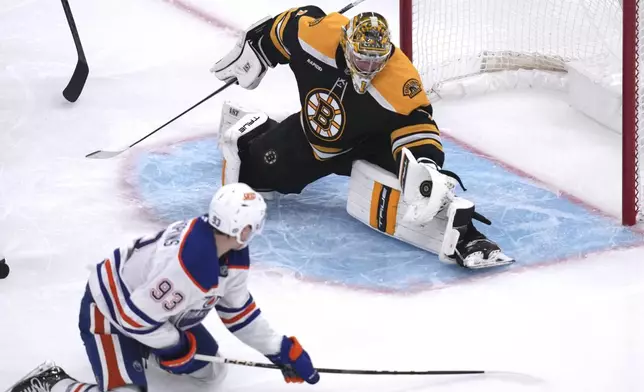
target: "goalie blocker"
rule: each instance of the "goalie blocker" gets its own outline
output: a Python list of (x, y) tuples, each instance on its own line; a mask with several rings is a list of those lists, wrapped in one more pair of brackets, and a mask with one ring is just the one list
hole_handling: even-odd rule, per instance
[[(382, 233), (438, 255), (440, 260), (447, 263), (457, 263), (464, 267), (473, 269), (498, 266), (511, 263), (515, 261), (501, 253), (500, 249), (477, 230), (471, 222), (476, 215), (473, 202), (454, 195), (452, 189), (459, 180), (446, 175), (436, 167), (422, 161), (418, 162), (408, 150), (404, 149), (399, 178), (376, 164), (363, 160), (349, 161), (346, 173), (337, 173), (350, 176), (347, 210), (351, 216)], [(274, 129), (278, 124), (263, 113), (224, 103), (219, 132), (219, 144), (224, 156), (222, 183), (236, 182), (240, 180), (249, 183), (258, 182), (252, 186), (263, 193), (276, 190), (282, 193), (298, 193), (302, 190), (296, 184), (309, 181), (298, 181), (301, 176), (323, 177), (315, 167), (317, 161), (308, 162), (312, 167), (301, 170), (293, 170), (287, 175), (281, 175), (285, 170), (283, 164), (292, 164), (289, 159), (282, 159), (310, 151), (309, 145), (298, 145), (295, 138), (285, 134), (278, 136), (282, 142), (260, 154), (242, 151), (240, 160), (239, 144), (245, 150), (265, 143), (255, 143), (256, 138)], [(296, 117), (291, 116), (279, 124), (283, 132), (302, 132)], [(429, 210), (418, 211), (414, 205), (414, 200), (421, 197), (428, 198)], [(402, 193), (400, 183), (407, 189)], [(305, 160), (294, 159), (302, 164)], [(245, 163), (243, 169), (241, 163), (243, 158)]]

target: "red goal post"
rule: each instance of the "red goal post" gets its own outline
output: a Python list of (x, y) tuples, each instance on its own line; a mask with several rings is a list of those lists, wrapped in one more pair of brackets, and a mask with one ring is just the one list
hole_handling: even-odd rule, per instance
[[(625, 225), (633, 225), (644, 220), (644, 164), (640, 166), (639, 157), (644, 155), (644, 131), (638, 130), (644, 108), (642, 104), (643, 86), (638, 74), (639, 67), (638, 54), (643, 52), (644, 28), (639, 21), (644, 12), (637, 0), (400, 0), (400, 47), (415, 64), (429, 93), (438, 93), (451, 82), (478, 75), (523, 69), (538, 70), (554, 73), (582, 75), (590, 88), (605, 87), (607, 99), (597, 108), (614, 107), (611, 119), (596, 118), (597, 113), (585, 112), (608, 127), (622, 133), (622, 220)], [(616, 78), (621, 82), (617, 87)]]

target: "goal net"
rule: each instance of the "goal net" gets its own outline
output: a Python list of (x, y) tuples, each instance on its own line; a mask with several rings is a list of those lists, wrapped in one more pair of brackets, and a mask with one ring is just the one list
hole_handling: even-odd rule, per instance
[[(638, 136), (638, 125), (643, 107), (640, 97), (644, 93), (637, 74), (642, 32), (639, 21), (642, 11), (635, 0), (400, 0), (401, 49), (414, 60), (429, 94), (440, 97), (456, 94), (463, 95), (474, 90), (486, 92), (500, 86), (540, 83), (569, 90), (573, 106), (623, 135), (623, 222), (632, 225), (644, 218), (642, 169), (637, 158), (644, 153), (644, 138)], [(587, 95), (593, 91), (600, 99), (590, 104)], [(474, 87), (465, 81), (473, 79), (483, 80)]]

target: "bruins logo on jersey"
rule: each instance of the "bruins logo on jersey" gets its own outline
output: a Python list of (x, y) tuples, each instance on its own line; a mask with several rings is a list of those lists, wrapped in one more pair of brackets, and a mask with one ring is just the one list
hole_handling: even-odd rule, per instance
[(340, 138), (343, 132), (345, 123), (345, 110), (340, 100), (337, 95), (329, 90), (321, 88), (317, 88), (310, 91), (305, 99), (308, 128), (312, 132), (320, 139), (326, 141), (334, 141)]
[(403, 87), (403, 94), (404, 96), (408, 96), (409, 98), (413, 98), (417, 95), (422, 91), (422, 86), (419, 80), (413, 78), (406, 81)]

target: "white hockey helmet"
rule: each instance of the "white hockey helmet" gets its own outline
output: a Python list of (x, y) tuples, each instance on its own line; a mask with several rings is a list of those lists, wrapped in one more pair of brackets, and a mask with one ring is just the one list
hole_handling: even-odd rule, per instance
[[(223, 186), (216, 192), (211, 201), (208, 216), (208, 220), (211, 226), (223, 233), (236, 238), (237, 242), (241, 245), (247, 246), (254, 236), (261, 233), (265, 222), (267, 206), (261, 194), (255, 191), (249, 186), (243, 183), (231, 183)], [(243, 229), (248, 226), (251, 226), (252, 230), (246, 241), (242, 241), (241, 236)]]

